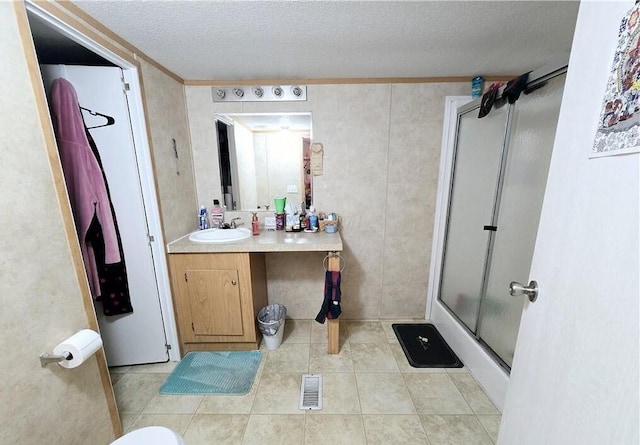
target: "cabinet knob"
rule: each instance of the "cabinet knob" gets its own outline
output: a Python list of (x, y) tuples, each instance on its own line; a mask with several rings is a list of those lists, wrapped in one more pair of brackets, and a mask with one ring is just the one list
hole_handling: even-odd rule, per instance
[(233, 280), (232, 279), (231, 284), (235, 286), (237, 284), (236, 280)]

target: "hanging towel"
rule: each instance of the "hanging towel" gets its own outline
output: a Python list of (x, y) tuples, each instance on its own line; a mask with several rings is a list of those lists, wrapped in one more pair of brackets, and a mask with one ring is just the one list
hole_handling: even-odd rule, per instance
[(491, 85), (486, 93), (482, 96), (481, 103), (479, 111), (478, 118), (482, 118), (489, 114), (494, 104), (498, 97), (498, 93), (499, 89), (503, 84), (499, 82)]
[(95, 215), (100, 223), (104, 242), (104, 263), (109, 264), (121, 262), (114, 221), (111, 213), (108, 195), (100, 167), (92, 152), (87, 139), (76, 93), (72, 85), (67, 80), (60, 78), (53, 81), (51, 91), (52, 116), (63, 170), (84, 262), (92, 294), (96, 298), (101, 295), (99, 280), (93, 249), (86, 241), (86, 236)]
[(341, 313), (340, 300), (341, 302), (341, 291), (340, 287), (341, 281), (341, 272), (337, 271), (326, 271), (324, 291), (324, 298), (322, 306), (318, 314), (315, 319), (317, 322), (323, 324), (327, 318), (332, 319), (337, 319)]
[(514, 104), (519, 98), (522, 91), (526, 88), (528, 81), (530, 71), (524, 74), (509, 81), (503, 91), (502, 96), (508, 100), (509, 104)]

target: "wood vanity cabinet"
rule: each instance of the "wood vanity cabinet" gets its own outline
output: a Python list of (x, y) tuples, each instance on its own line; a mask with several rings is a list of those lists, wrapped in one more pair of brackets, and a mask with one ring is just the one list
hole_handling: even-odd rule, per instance
[(267, 304), (267, 292), (264, 253), (184, 253), (169, 255), (169, 259), (174, 305), (180, 339), (181, 353), (200, 350), (250, 350), (258, 348), (261, 338), (256, 319), (258, 311)]

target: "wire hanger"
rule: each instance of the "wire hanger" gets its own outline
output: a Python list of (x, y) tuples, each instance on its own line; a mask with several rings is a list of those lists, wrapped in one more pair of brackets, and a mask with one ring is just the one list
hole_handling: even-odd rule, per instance
[(84, 107), (80, 106), (80, 109), (86, 111), (93, 116), (99, 116), (107, 119), (107, 121), (105, 124), (89, 127), (87, 127), (87, 129), (91, 129), (103, 127), (110, 126), (115, 124), (115, 120), (113, 117), (97, 112), (91, 110)]

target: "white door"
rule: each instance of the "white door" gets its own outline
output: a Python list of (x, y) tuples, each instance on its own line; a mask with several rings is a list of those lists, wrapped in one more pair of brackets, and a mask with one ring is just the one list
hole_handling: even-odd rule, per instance
[[(75, 87), (81, 107), (113, 117), (116, 124), (89, 130), (96, 143), (104, 167), (122, 241), (127, 270), (130, 294), (134, 313), (107, 317), (103, 315), (101, 302), (94, 303), (109, 367), (168, 361), (163, 320), (154, 268), (154, 263), (148, 236), (148, 229), (133, 141), (128, 107), (120, 68), (59, 65), (41, 65), (46, 90), (55, 78), (64, 77)], [(104, 124), (106, 119), (82, 111), (88, 127)]]
[(589, 159), (602, 104), (604, 89), (610, 74), (621, 20), (634, 3), (628, 2), (582, 2), (579, 13), (533, 260), (529, 278), (539, 283), (539, 294), (536, 303), (525, 302), (499, 437), (498, 445), (541, 445), (570, 444), (593, 445), (635, 445), (639, 443), (639, 248), (640, 155), (636, 154)]

